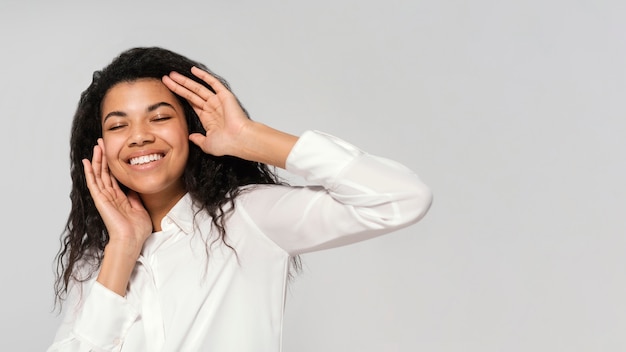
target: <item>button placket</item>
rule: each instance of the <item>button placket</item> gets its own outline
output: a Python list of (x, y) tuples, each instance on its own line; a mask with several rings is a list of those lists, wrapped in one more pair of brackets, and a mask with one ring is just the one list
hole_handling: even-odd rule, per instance
[(140, 296), (141, 304), (141, 313), (147, 338), (146, 345), (149, 351), (159, 351), (165, 343), (164, 330), (162, 314), (155, 281), (154, 273), (146, 258), (140, 258), (139, 263), (139, 270), (143, 272), (142, 278), (139, 282), (138, 292)]

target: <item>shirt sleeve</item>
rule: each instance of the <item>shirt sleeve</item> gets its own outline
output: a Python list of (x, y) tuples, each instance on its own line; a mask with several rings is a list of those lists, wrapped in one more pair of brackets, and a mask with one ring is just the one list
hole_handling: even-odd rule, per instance
[(242, 205), (248, 216), (263, 233), (291, 255), (337, 247), (368, 239), (406, 227), (420, 220), (427, 212), (432, 202), (432, 193), (414, 172), (398, 162), (369, 154), (338, 138), (318, 131), (307, 131), (300, 137), (287, 158), (286, 170), (305, 179), (309, 185), (300, 187), (288, 186), (275, 186), (257, 187), (242, 198)]
[(85, 352), (89, 351), (100, 352), (120, 351), (127, 333), (139, 315), (126, 299), (111, 291), (93, 279), (85, 282), (74, 284), (64, 304), (66, 311), (63, 322), (57, 331), (54, 341), (46, 352)]

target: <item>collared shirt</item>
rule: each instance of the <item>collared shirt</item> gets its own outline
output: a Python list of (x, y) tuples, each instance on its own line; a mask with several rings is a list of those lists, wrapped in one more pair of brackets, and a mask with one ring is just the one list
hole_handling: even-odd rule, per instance
[(199, 212), (188, 193), (170, 211), (162, 221), (162, 231), (152, 234), (145, 243), (130, 280), (126, 297), (121, 297), (95, 281), (97, 273), (90, 280), (71, 286), (64, 320), (49, 351), (191, 352), (196, 351), (227, 352), (281, 352), (282, 324), (290, 256), (340, 246), (368, 239), (412, 224), (422, 218), (430, 207), (432, 196), (429, 190), (412, 171), (397, 162), (368, 154), (340, 139), (317, 131), (307, 131), (300, 138), (288, 156), (286, 170), (305, 179), (308, 186), (250, 185), (236, 199), (234, 211), (226, 223), (227, 247), (211, 228), (211, 220), (206, 212)]

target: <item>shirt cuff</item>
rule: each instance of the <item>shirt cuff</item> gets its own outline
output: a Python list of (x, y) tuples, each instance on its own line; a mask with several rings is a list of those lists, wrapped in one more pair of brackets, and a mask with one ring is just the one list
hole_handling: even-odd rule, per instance
[(340, 174), (343, 169), (359, 156), (365, 154), (363, 151), (353, 145), (327, 133), (311, 130), (303, 133), (295, 144), (287, 158), (285, 167), (287, 171), (299, 176), (310, 182), (332, 188), (331, 182)]
[(122, 344), (128, 331), (138, 317), (136, 310), (128, 303), (126, 299), (106, 288), (98, 282), (95, 281), (74, 326), (74, 334), (84, 341), (88, 341), (92, 345), (105, 350), (114, 350)]

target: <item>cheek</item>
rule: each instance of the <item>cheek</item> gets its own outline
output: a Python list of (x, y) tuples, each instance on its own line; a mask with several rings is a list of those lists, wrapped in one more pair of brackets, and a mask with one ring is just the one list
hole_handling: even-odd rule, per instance
[(111, 155), (107, 153), (106, 152), (105, 156), (107, 163), (110, 169), (113, 168), (115, 168), (117, 163), (117, 159)]
[(107, 156), (107, 163), (110, 174), (119, 180), (123, 176), (119, 163), (121, 162), (116, 158), (114, 158), (110, 156)]
[(185, 124), (177, 127), (166, 132), (167, 136), (168, 137), (164, 137), (169, 140), (172, 145), (176, 148), (183, 150), (185, 154), (188, 154), (189, 138), (189, 134)]
[(105, 148), (104, 158), (105, 158), (109, 169), (111, 173), (115, 176), (119, 176), (119, 171), (120, 167), (119, 163), (122, 162), (118, 159), (118, 155), (115, 142), (108, 139), (103, 139)]

